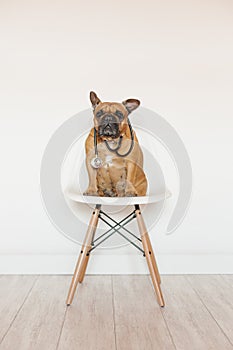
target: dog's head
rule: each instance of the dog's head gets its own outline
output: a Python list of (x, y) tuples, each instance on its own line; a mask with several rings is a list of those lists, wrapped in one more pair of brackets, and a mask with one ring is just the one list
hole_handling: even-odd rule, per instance
[(136, 99), (127, 99), (121, 103), (113, 102), (101, 102), (95, 92), (91, 91), (90, 94), (90, 99), (92, 104), (94, 116), (94, 126), (98, 132), (98, 136), (104, 139), (113, 139), (118, 137), (123, 134), (126, 129), (127, 125), (127, 121), (128, 115), (140, 105), (140, 101)]

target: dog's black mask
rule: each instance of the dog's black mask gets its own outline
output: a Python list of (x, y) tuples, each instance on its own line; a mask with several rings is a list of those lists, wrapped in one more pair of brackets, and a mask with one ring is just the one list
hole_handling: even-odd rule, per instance
[(103, 136), (108, 137), (115, 138), (119, 137), (120, 133), (120, 128), (119, 130), (120, 122), (120, 121), (118, 117), (112, 114), (108, 114), (110, 113), (103, 115), (98, 121), (98, 134), (101, 138)]

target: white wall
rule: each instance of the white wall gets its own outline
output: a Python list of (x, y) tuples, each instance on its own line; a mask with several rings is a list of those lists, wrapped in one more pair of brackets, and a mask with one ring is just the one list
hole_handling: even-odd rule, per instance
[[(68, 118), (78, 112), (89, 107), (88, 94), (92, 88), (106, 100), (122, 100), (129, 97), (138, 97), (144, 106), (152, 109), (167, 119), (176, 129), (185, 143), (192, 162), (194, 177), (194, 191), (191, 206), (184, 222), (172, 236), (164, 236), (163, 231), (169, 213), (165, 213), (158, 230), (152, 232), (154, 248), (158, 256), (160, 269), (162, 273), (203, 272), (233, 272), (233, 232), (232, 203), (233, 193), (232, 178), (233, 172), (232, 153), (233, 143), (232, 139), (233, 41), (233, 3), (227, 0), (205, 1), (175, 1), (169, 0), (161, 1), (74, 1), (17, 0), (2, 2), (0, 6), (1, 43), (0, 47), (1, 133), (1, 190), (0, 273), (62, 273), (71, 272), (79, 247), (59, 234), (51, 224), (42, 207), (39, 188), (39, 175), (41, 158), (46, 145), (53, 132)], [(122, 253), (120, 259), (117, 252), (109, 251), (105, 255), (101, 252), (90, 261), (89, 272), (99, 273), (146, 272), (145, 261), (133, 252), (131, 256)]]

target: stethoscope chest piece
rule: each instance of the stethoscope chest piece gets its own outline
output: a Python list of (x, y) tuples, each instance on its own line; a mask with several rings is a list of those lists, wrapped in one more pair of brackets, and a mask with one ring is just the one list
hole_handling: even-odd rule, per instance
[(94, 157), (91, 161), (91, 166), (96, 169), (100, 168), (101, 167), (103, 163), (101, 159), (102, 158), (100, 158), (96, 156), (97, 157)]

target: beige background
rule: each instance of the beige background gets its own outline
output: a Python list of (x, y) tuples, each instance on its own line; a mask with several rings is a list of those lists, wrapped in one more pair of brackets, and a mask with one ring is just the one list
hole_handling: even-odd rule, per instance
[[(1, 200), (0, 260), (1, 272), (67, 272), (71, 270), (78, 247), (61, 236), (51, 224), (43, 209), (40, 197), (39, 184), (40, 161), (47, 142), (55, 130), (68, 118), (78, 112), (89, 107), (88, 94), (91, 89), (95, 90), (106, 100), (122, 100), (128, 97), (138, 97), (144, 106), (153, 109), (173, 125), (183, 139), (191, 158), (194, 176), (194, 193), (189, 212), (184, 222), (172, 236), (163, 235), (163, 223), (160, 232), (153, 232), (153, 244), (158, 255), (162, 272), (233, 272), (232, 197), (232, 142), (233, 34), (233, 1), (227, 1), (111, 1), (4, 1), (0, 3), (0, 27), (1, 43), (0, 47), (1, 137)], [(145, 267), (134, 265), (126, 254), (119, 260), (115, 251), (108, 256), (98, 256), (90, 267), (89, 272), (106, 272), (106, 261), (110, 271), (143, 272)], [(164, 224), (168, 219), (169, 213), (165, 213)]]

